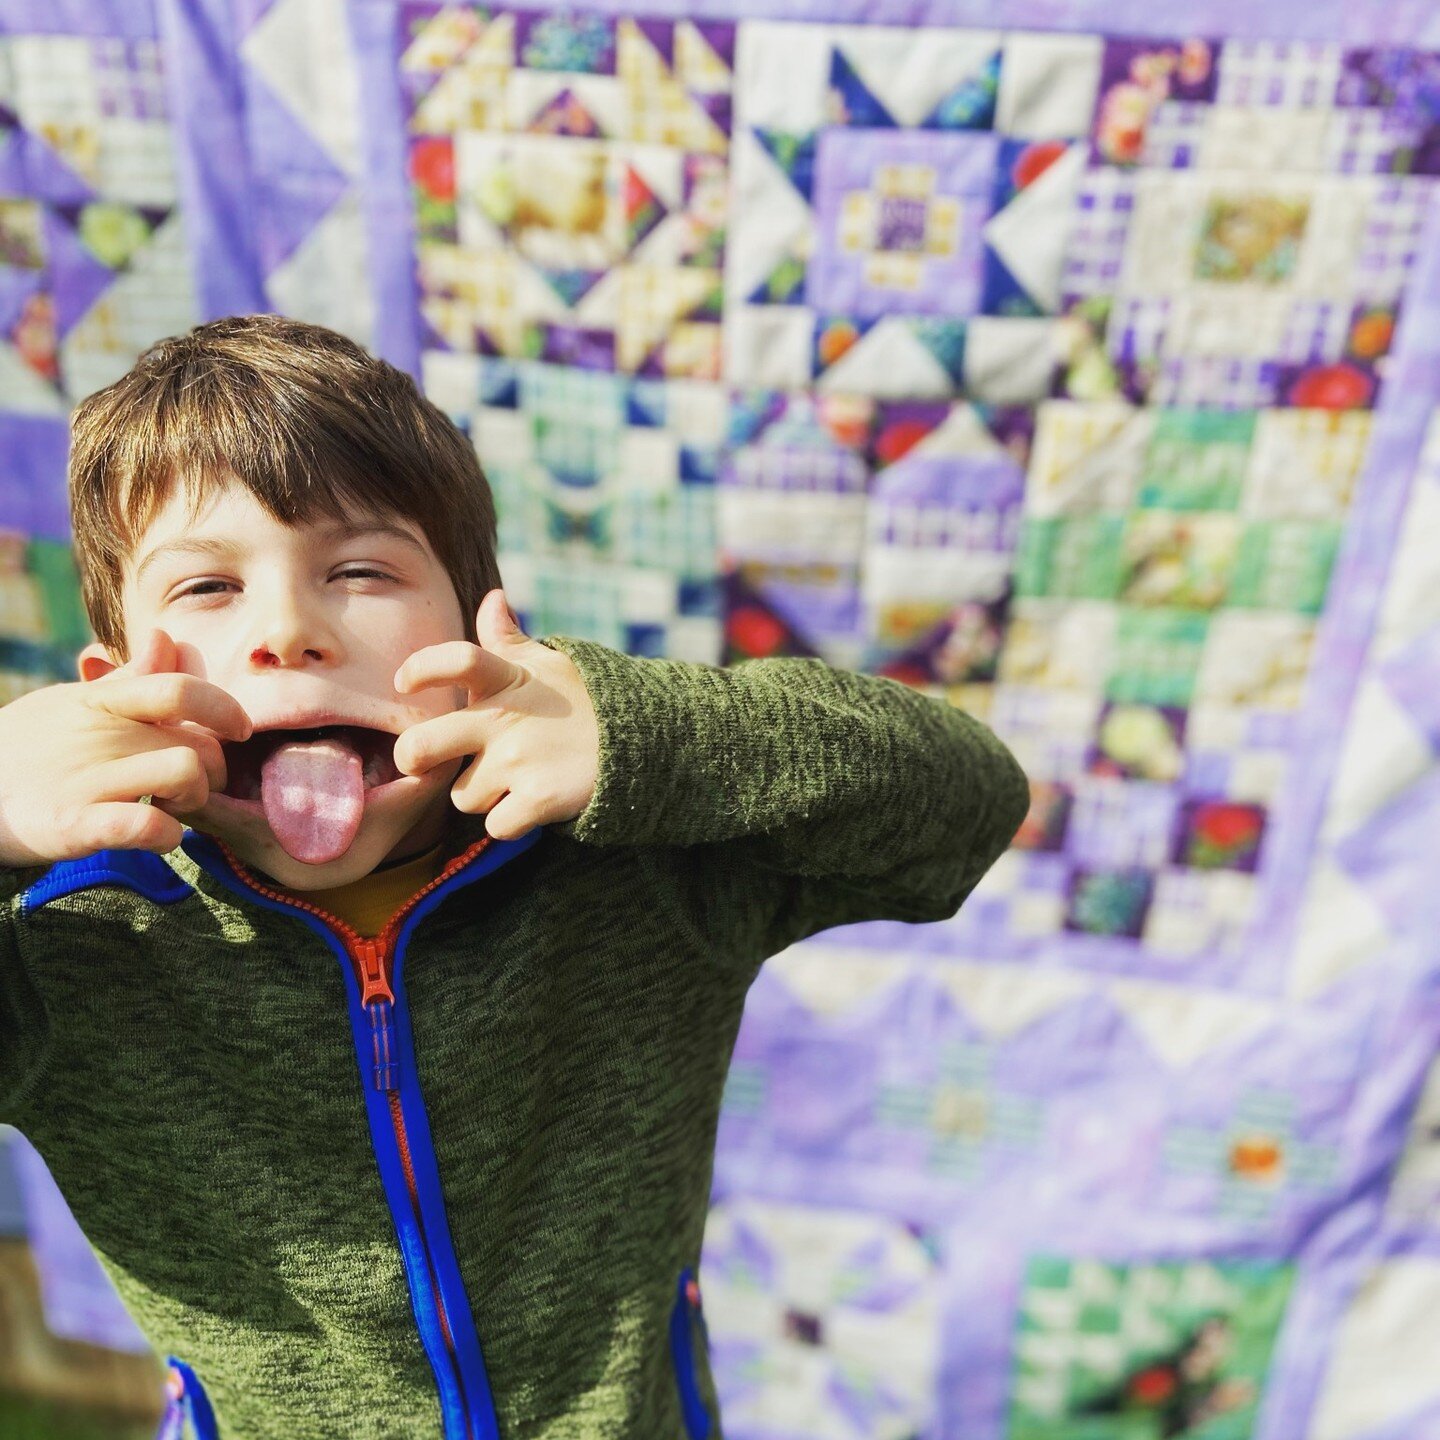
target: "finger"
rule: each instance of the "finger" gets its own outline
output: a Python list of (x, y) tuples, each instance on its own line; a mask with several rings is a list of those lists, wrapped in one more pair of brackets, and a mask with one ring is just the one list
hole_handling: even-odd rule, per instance
[(205, 764), (210, 789), (223, 792), (228, 781), (228, 765), (221, 742), (209, 731), (185, 720), (177, 726), (155, 726), (157, 734), (173, 744), (178, 743), (192, 746)]
[(172, 812), (188, 813), (202, 809), (209, 797), (209, 785), (204, 765), (195, 750), (185, 745), (121, 757), (96, 767), (90, 778), (90, 803), (127, 801), (136, 802), (141, 795), (151, 794), (153, 804), (168, 802)]
[(507, 840), (516, 838), (529, 832), (539, 823), (532, 806), (511, 792), (507, 792), (488, 812), (485, 823), (486, 832), (495, 840)]
[(394, 763), (402, 774), (422, 774), (447, 760), (482, 753), (486, 742), (486, 721), (469, 710), (461, 710), (420, 722), (407, 728), (396, 741), (393, 754)]
[(87, 806), (83, 818), (84, 836), (81, 840), (77, 855), (88, 855), (102, 849), (140, 849), (166, 853), (176, 848), (183, 839), (184, 827), (180, 821), (153, 806), (134, 803), (101, 803)]
[(476, 699), (492, 695), (511, 683), (523, 673), (520, 668), (502, 657), (467, 641), (450, 641), (427, 647), (410, 655), (396, 672), (394, 683), (397, 693), (403, 694), (441, 684), (465, 686)]
[(508, 788), (506, 780), (497, 773), (494, 763), (482, 755), (464, 769), (450, 789), (451, 800), (458, 810), (471, 814), (484, 814), (490, 811), (506, 793)]
[[(134, 678), (143, 675), (168, 674), (183, 674), (179, 668), (179, 650), (175, 641), (162, 627), (150, 627), (129, 662), (103, 678), (113, 683), (117, 677)], [(226, 698), (218, 703), (225, 707), (227, 701), (232, 702), (237, 724), (243, 728), (231, 738), (240, 739), (248, 738), (252, 728), (249, 719), (237, 701), (226, 692), (196, 677), (189, 677), (202, 687), (206, 687)], [(219, 733), (229, 734), (225, 727), (213, 726)]]
[(115, 679), (111, 676), (86, 688), (81, 697), (93, 707), (117, 716), (141, 722), (169, 724), (190, 720), (204, 726), (216, 734), (238, 741), (248, 739), (251, 733), (251, 721), (237, 700), (218, 686), (194, 676), (173, 671)]

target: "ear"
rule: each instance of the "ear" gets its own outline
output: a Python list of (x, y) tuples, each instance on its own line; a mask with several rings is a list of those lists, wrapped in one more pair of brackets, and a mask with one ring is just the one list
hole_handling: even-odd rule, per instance
[(106, 647), (98, 642), (94, 642), (84, 647), (77, 658), (77, 669), (80, 679), (86, 682), (95, 681), (121, 666), (121, 662), (114, 660)]

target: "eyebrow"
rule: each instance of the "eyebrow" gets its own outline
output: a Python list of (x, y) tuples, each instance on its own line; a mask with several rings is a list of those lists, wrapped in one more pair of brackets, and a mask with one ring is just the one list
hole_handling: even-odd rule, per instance
[[(182, 554), (230, 556), (245, 547), (232, 540), (220, 537), (183, 537), (161, 544), (149, 552), (137, 567), (135, 581), (137, 588), (148, 569), (157, 561), (168, 556)], [(337, 522), (319, 528), (322, 538), (330, 543), (372, 536), (383, 536), (403, 542), (424, 556), (424, 546), (408, 531), (396, 525), (382, 524), (357, 524)]]

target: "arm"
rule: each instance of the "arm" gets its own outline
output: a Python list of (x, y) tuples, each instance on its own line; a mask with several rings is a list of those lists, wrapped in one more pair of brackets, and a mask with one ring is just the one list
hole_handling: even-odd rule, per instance
[(600, 757), (595, 792), (582, 814), (553, 828), (583, 843), (657, 846), (658, 881), (675, 895), (695, 938), (708, 950), (729, 938), (762, 957), (827, 927), (872, 919), (934, 921), (951, 917), (1010, 841), (1029, 808), (1028, 781), (1012, 755), (985, 725), (950, 704), (894, 680), (834, 668), (817, 659), (779, 658), (747, 661), (731, 667), (629, 656), (589, 641), (553, 636), (540, 642), (570, 656), (592, 697), (599, 726)]

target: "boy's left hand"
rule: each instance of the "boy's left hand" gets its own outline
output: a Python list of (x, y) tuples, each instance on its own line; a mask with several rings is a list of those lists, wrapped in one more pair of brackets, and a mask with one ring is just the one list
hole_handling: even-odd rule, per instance
[(570, 658), (528, 637), (511, 620), (503, 589), (487, 592), (476, 615), (478, 643), (451, 641), (425, 647), (411, 654), (395, 673), (394, 684), (398, 694), (439, 685), (466, 687), (470, 700), (465, 708), (413, 724), (397, 738), (393, 760), (402, 774), (420, 774), (455, 758), (476, 756), (450, 789), (453, 802), (463, 812), (486, 814), (486, 830), (493, 839), (513, 839), (535, 827), (578, 817), (593, 795), (598, 771), (598, 724), (587, 688)]

